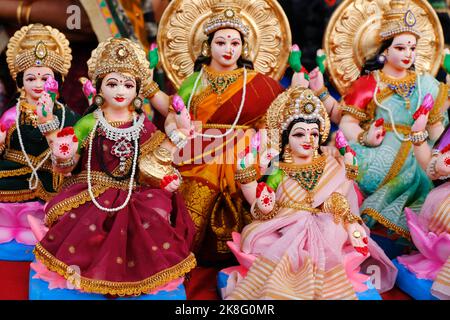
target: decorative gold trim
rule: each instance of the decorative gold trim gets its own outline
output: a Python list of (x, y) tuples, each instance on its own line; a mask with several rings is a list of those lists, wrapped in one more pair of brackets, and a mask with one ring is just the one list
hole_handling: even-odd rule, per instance
[(320, 209), (311, 207), (310, 205), (306, 203), (293, 201), (291, 197), (291, 200), (289, 201), (277, 202), (277, 203), (280, 208), (289, 208), (297, 210), (306, 211), (310, 212), (314, 214), (318, 214), (321, 213)]
[[(67, 198), (56, 204), (47, 211), (44, 221), (47, 226), (51, 226), (56, 220), (67, 212), (75, 208), (77, 208), (81, 205), (91, 200), (88, 190), (84, 190), (74, 196)], [(93, 186), (92, 191), (95, 197), (97, 197), (111, 187), (108, 186), (96, 185), (98, 186)]]
[(363, 111), (359, 110), (357, 107), (350, 105), (341, 105), (341, 109), (343, 114), (349, 114), (355, 118), (360, 121), (364, 121), (367, 120), (367, 114)]
[(256, 204), (254, 207), (253, 211), (253, 215), (254, 215), (256, 220), (263, 221), (269, 220), (275, 217), (278, 213), (280, 209), (280, 204), (279, 206), (278, 202), (275, 202), (274, 208), (270, 212), (266, 213), (262, 213), (258, 206)]
[(90, 292), (100, 294), (106, 294), (122, 296), (129, 295), (135, 295), (146, 294), (157, 288), (183, 276), (197, 266), (196, 260), (193, 253), (177, 264), (171, 267), (161, 271), (143, 280), (134, 282), (115, 282), (111, 281), (86, 278), (77, 273), (65, 263), (57, 259), (50, 253), (38, 242), (33, 252), (38, 260), (44, 264), (48, 269), (61, 275), (74, 285), (79, 285), (80, 289), (86, 292)]
[(166, 138), (166, 134), (165, 134), (159, 130), (154, 132), (152, 136), (143, 144), (141, 145), (140, 150), (140, 157), (144, 156), (149, 153), (154, 151), (157, 147), (161, 145), (162, 143)]
[[(5, 152), (4, 158), (7, 160), (19, 163), (28, 167), (28, 164), (22, 152), (11, 149), (7, 149)], [(38, 156), (35, 156), (28, 154), (28, 156), (30, 159), (33, 166), (37, 166), (46, 155), (50, 152), (51, 152), (49, 148), (48, 147), (45, 151)], [(39, 170), (45, 170), (50, 172), (54, 171), (51, 164), (51, 160), (47, 160), (42, 166)]]
[(28, 174), (32, 172), (32, 171), (28, 166), (27, 168), (26, 166), (21, 168), (10, 170), (1, 170), (0, 173), (0, 178), (11, 177), (16, 176), (20, 176)]
[(411, 141), (404, 141), (401, 145), (395, 159), (394, 160), (391, 167), (383, 180), (380, 184), (377, 189), (378, 190), (384, 186), (384, 185), (397, 176), (404, 164), (406, 160), (411, 149), (412, 145)]
[[(377, 108), (377, 106), (373, 98), (372, 99), (367, 106), (366, 110), (367, 118), (365, 123), (365, 130), (366, 128), (367, 130), (370, 125), (370, 121), (373, 121), (375, 117), (375, 112)], [(394, 94), (394, 91), (389, 88), (390, 87), (385, 87), (379, 91), (376, 96), (378, 102), (382, 103), (384, 100), (388, 98)]]
[[(103, 172), (95, 171), (91, 171), (91, 180), (94, 185), (98, 185), (107, 186), (114, 188), (128, 190), (129, 184), (129, 180), (118, 181), (112, 178)], [(78, 183), (83, 183), (87, 184), (87, 171), (82, 171), (82, 172), (74, 176), (65, 179), (63, 185), (63, 189)], [(134, 182), (133, 189), (136, 185)]]
[(366, 214), (373, 218), (378, 222), (387, 228), (395, 232), (406, 239), (411, 239), (411, 237), (409, 231), (402, 228), (396, 225), (387, 219), (377, 211), (375, 209), (371, 208), (365, 208), (361, 214), (362, 215)]
[(237, 125), (233, 126), (228, 124), (221, 124), (207, 123), (205, 124), (201, 124), (201, 128), (204, 129), (227, 129), (234, 128), (237, 130), (247, 130), (253, 127), (246, 125)]
[[(395, 127), (396, 131), (404, 135), (409, 135), (411, 132), (411, 127), (406, 125), (399, 124), (395, 124)], [(384, 123), (383, 126), (386, 131), (393, 131), (393, 125), (390, 123)]]

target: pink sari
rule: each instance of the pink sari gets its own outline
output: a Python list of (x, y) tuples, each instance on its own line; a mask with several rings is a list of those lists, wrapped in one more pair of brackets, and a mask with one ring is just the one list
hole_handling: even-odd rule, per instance
[[(320, 299), (356, 299), (355, 292), (368, 290), (364, 283), (371, 277), (360, 272), (373, 273), (375, 280), (375, 286), (382, 292), (392, 289), (397, 272), (396, 268), (374, 241), (369, 238), (369, 255), (365, 257), (356, 251), (351, 245), (346, 231), (341, 223), (337, 224), (333, 221), (333, 215), (325, 212), (314, 214), (308, 211), (282, 207), (277, 215), (269, 221), (256, 221), (245, 227), (241, 235), (234, 234), (234, 241), (228, 244), (245, 270), (241, 275), (236, 271), (232, 272), (223, 293), (224, 299), (299, 299), (303, 300)], [(333, 193), (338, 191), (347, 197), (352, 213), (358, 214), (357, 196), (351, 182), (346, 180), (344, 166), (329, 156), (324, 172), (315, 190), (313, 208), (319, 208)], [(285, 177), (277, 189), (277, 201), (281, 203), (289, 198), (299, 202), (305, 198), (306, 192), (291, 178)]]

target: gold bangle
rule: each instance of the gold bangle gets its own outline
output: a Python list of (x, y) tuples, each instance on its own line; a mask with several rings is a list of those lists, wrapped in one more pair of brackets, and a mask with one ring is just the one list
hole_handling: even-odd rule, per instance
[(413, 145), (418, 146), (419, 146), (425, 142), (428, 137), (429, 136), (428, 131), (424, 130), (425, 131), (412, 132), (410, 133), (409, 138)]
[(156, 93), (160, 91), (160, 89), (158, 85), (155, 81), (152, 80), (150, 84), (144, 89), (143, 96), (149, 98), (149, 99), (153, 97)]
[(358, 140), (359, 144), (363, 146), (367, 146), (366, 142), (365, 141), (367, 135), (367, 131), (363, 131), (358, 134)]
[(24, 2), (25, 1), (20, 1), (16, 10), (16, 15), (17, 21), (20, 27), (21, 25), (22, 27), (21, 16), (22, 18), (22, 13)]
[(250, 166), (250, 167), (240, 170), (237, 170), (234, 177), (236, 182), (238, 182), (242, 184), (246, 184), (256, 180), (257, 176), (257, 172), (254, 166)]
[(263, 221), (271, 219), (277, 215), (279, 211), (280, 207), (276, 201), (274, 207), (271, 212), (265, 213), (265, 214), (261, 212), (259, 208), (255, 205), (253, 210), (253, 214), (256, 220), (260, 220)]
[(356, 180), (358, 176), (359, 170), (359, 169), (358, 165), (355, 165), (345, 164), (346, 177), (350, 180)]
[(328, 92), (327, 86), (326, 88), (325, 86), (321, 88), (316, 95), (319, 99), (323, 102), (327, 99), (329, 95), (329, 90)]

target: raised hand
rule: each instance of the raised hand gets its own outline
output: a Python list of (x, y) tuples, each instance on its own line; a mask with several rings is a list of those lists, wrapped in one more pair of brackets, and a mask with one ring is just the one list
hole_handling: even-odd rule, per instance
[(195, 134), (194, 130), (194, 126), (192, 122), (188, 111), (187, 110), (181, 97), (175, 94), (171, 99), (171, 105), (169, 108), (169, 112), (166, 118), (165, 123), (165, 130), (168, 134), (169, 139), (179, 148), (183, 148), (186, 144), (188, 139), (193, 138)]
[(275, 199), (276, 199), (274, 190), (267, 185), (266, 183), (262, 182), (257, 185), (256, 192), (256, 205), (261, 212), (262, 214), (266, 214), (270, 213), (273, 209), (275, 204)]
[(84, 94), (88, 101), (88, 102), (90, 106), (93, 102), (93, 98), (96, 94), (96, 90), (90, 80), (84, 77), (80, 77), (79, 80), (80, 81), (82, 85), (82, 89)]
[(416, 111), (413, 116), (413, 118), (415, 121), (411, 128), (411, 131), (416, 132), (425, 131), (428, 120), (430, 110), (432, 109), (434, 105), (434, 101), (432, 96), (431, 94), (427, 94), (424, 98), (424, 99), (421, 105)]
[(344, 158), (344, 162), (347, 164), (352, 165), (356, 165), (357, 163), (356, 154), (354, 150), (349, 146), (348, 142), (343, 133), (341, 130), (338, 130), (336, 134), (335, 141), (336, 148), (338, 149), (340, 154), (345, 157)]
[(56, 170), (56, 171), (63, 172), (68, 168), (72, 168), (76, 164), (75, 160), (75, 156), (78, 149), (78, 140), (74, 133), (73, 127), (66, 127), (59, 131), (54, 139), (51, 144), (52, 154), (52, 161)]
[(39, 123), (45, 123), (49, 121), (53, 120), (53, 109), (58, 93), (58, 83), (53, 77), (49, 76), (46, 81), (44, 85), (44, 91), (41, 96), (38, 100), (36, 110), (37, 115)]
[(450, 145), (446, 146), (437, 157), (436, 163), (435, 166), (436, 173), (441, 177), (446, 177), (450, 175)]
[(170, 192), (174, 192), (179, 189), (180, 184), (180, 180), (178, 175), (176, 174), (170, 174), (172, 175), (168, 175), (164, 176), (160, 183), (160, 188)]
[(322, 72), (321, 72), (319, 67), (315, 67), (309, 74), (309, 88), (315, 92), (317, 92), (321, 90), (324, 86), (324, 80)]
[(346, 225), (346, 229), (348, 234), (349, 240), (352, 245), (355, 249), (357, 251), (366, 257), (369, 253), (368, 246), (368, 238), (366, 233), (364, 229), (359, 223), (356, 222), (351, 224)]
[(367, 133), (365, 141), (366, 145), (370, 146), (375, 147), (379, 146), (382, 142), (386, 133), (386, 131), (383, 126), (384, 122), (384, 118), (380, 118), (371, 124), (371, 125), (368, 132)]

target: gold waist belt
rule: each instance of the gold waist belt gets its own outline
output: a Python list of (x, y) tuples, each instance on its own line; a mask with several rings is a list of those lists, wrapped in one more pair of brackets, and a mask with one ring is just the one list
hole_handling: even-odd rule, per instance
[[(406, 125), (396, 124), (395, 127), (396, 131), (405, 135), (409, 135), (411, 132), (411, 127)], [(391, 123), (384, 123), (384, 125), (383, 125), (386, 131), (393, 131), (393, 127)]]
[[(19, 163), (28, 166), (28, 164), (22, 152), (14, 150), (8, 149), (5, 152), (4, 158), (7, 160)], [(28, 154), (28, 156), (33, 166), (36, 167), (42, 160), (50, 151), (48, 148), (47, 150), (43, 152), (43, 153), (36, 157)], [(50, 159), (46, 159), (48, 160), (44, 163), (40, 169), (46, 170), (51, 172), (52, 170), (52, 165)]]
[[(109, 186), (113, 188), (124, 189), (128, 189), (129, 185), (129, 179), (124, 180), (122, 181), (118, 181), (112, 178), (105, 173), (96, 171), (91, 171), (91, 181), (92, 185), (96, 185)], [(87, 183), (87, 171), (82, 171), (82, 172), (74, 176), (65, 179), (62, 188), (64, 188), (75, 184), (82, 183)], [(137, 187), (135, 181), (133, 184), (133, 188)]]
[(251, 128), (250, 126), (244, 125), (235, 125), (234, 127), (232, 125), (226, 124), (219, 124), (207, 123), (201, 125), (202, 129), (229, 129), (233, 127), (233, 128), (239, 130), (246, 130)]
[(314, 214), (317, 214), (321, 212), (318, 208), (314, 208), (309, 205), (306, 204), (306, 203), (287, 201), (283, 201), (285, 202), (279, 202), (278, 205), (279, 207), (288, 208), (299, 210), (308, 211)]

